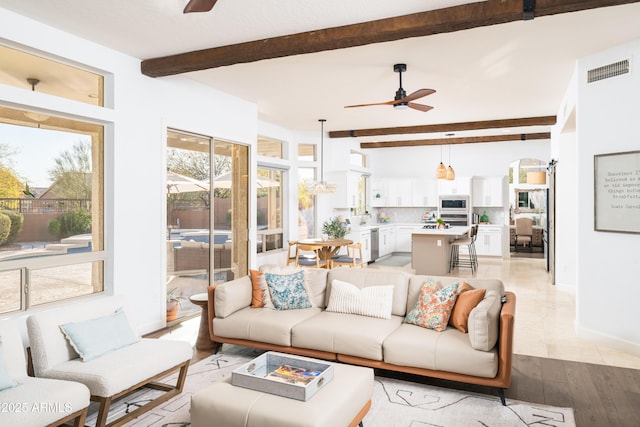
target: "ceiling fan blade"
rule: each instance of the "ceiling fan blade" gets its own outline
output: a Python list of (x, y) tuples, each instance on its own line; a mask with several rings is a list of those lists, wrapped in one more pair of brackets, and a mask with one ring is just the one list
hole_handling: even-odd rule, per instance
[(375, 103), (362, 104), (345, 106), (344, 108), (362, 107), (367, 106), (386, 105), (391, 105), (399, 102), (397, 101), (393, 100), (391, 101)]
[(188, 4), (184, 7), (183, 13), (200, 12), (207, 12), (211, 10), (214, 6), (218, 0), (190, 0)]
[(436, 92), (435, 90), (431, 89), (418, 89), (418, 90), (395, 102), (409, 102), (432, 94)]
[(408, 104), (409, 109), (410, 108), (411, 108), (424, 112), (430, 111), (430, 110), (434, 108), (431, 106), (421, 104), (410, 102)]

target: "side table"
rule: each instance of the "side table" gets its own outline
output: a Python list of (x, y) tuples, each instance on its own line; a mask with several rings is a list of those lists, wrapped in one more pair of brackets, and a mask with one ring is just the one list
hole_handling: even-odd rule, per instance
[(208, 320), (208, 293), (193, 294), (189, 298), (192, 303), (201, 307), (201, 315), (200, 322), (196, 344), (196, 349), (201, 350), (210, 350), (215, 347), (215, 343), (210, 340)]

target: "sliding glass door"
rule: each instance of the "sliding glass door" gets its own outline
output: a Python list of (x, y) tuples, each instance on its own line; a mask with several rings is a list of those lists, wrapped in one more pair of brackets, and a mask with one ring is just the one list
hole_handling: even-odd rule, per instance
[(180, 131), (169, 130), (167, 141), (166, 197), (167, 201), (167, 321), (183, 318), (200, 312), (198, 307), (190, 303), (189, 296), (204, 293), (210, 284), (225, 282), (247, 274), (248, 268), (248, 198), (248, 147)]

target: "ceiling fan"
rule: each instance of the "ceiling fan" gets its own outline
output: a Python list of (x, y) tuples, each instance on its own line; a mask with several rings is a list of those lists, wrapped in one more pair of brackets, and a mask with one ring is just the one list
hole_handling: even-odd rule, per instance
[(184, 14), (194, 12), (207, 12), (211, 10), (214, 6), (218, 0), (190, 0), (185, 7), (183, 11)]
[(354, 105), (344, 106), (346, 108), (381, 105), (393, 105), (394, 108), (401, 109), (412, 108), (421, 111), (426, 112), (432, 109), (433, 107), (427, 105), (411, 102), (415, 100), (434, 93), (437, 91), (430, 89), (420, 89), (408, 95), (406, 93), (402, 86), (402, 72), (405, 72), (407, 68), (406, 64), (395, 64), (393, 68), (395, 72), (399, 73), (399, 88), (396, 92), (394, 100), (384, 102)]

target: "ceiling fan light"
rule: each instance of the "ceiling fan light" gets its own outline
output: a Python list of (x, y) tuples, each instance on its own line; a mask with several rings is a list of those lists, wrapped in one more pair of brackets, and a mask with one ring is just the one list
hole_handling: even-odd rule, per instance
[(404, 110), (409, 108), (408, 105), (408, 103), (396, 103), (398, 104), (393, 104), (394, 109), (400, 110)]
[(446, 170), (446, 180), (455, 180), (455, 172), (453, 168), (449, 165), (447, 169)]
[(443, 163), (441, 161), (437, 168), (436, 174), (436, 178), (439, 179), (446, 179), (447, 173), (447, 169)]

